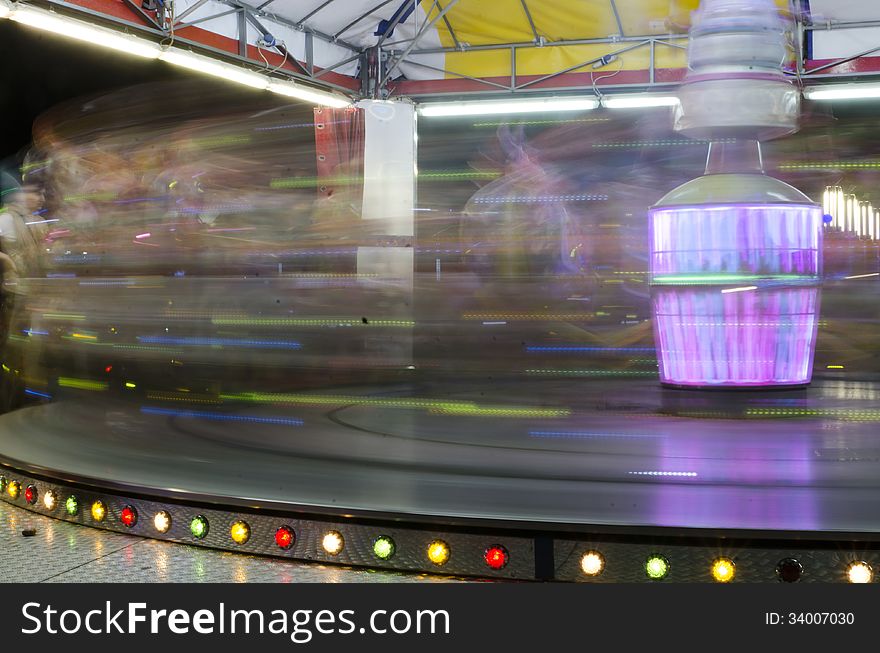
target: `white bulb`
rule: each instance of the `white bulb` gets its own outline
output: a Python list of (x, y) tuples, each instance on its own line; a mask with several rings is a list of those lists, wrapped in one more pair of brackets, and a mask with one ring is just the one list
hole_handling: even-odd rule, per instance
[(155, 515), (154, 520), (154, 525), (157, 531), (161, 533), (167, 532), (170, 528), (171, 524), (171, 517), (166, 511), (161, 511)]
[(47, 510), (53, 510), (56, 505), (56, 497), (53, 491), (47, 490), (43, 495), (43, 504)]

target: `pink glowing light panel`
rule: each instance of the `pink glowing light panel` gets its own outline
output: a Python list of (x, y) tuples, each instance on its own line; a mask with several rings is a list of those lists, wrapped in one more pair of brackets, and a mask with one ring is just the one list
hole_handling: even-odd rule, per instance
[(651, 269), (654, 328), (662, 383), (696, 387), (802, 385), (811, 380), (820, 302), (822, 213), (817, 206), (788, 204), (661, 208), (651, 211)]

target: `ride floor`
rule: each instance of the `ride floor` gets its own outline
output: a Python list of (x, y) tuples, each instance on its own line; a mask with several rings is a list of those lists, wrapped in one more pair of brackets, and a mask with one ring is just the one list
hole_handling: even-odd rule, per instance
[(317, 514), (374, 516), (412, 522), (481, 523), (530, 528), (609, 532), (648, 527), (775, 532), (809, 531), (819, 537), (845, 534), (880, 535), (880, 383), (821, 380), (801, 392), (700, 392), (665, 389), (651, 381), (545, 379), (346, 388), (298, 394), (295, 405), (238, 404), (234, 407), (184, 407), (147, 400), (60, 401), (22, 409), (0, 417), (0, 456), (7, 464), (39, 474), (153, 495), (197, 499), (232, 505), (306, 510)]

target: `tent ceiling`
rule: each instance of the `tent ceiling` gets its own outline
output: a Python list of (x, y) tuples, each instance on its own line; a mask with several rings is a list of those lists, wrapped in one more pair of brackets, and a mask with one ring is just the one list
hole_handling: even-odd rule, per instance
[[(378, 78), (396, 94), (416, 96), (475, 93), (501, 93), (580, 89), (592, 86), (644, 87), (680, 82), (686, 67), (686, 38), (691, 12), (699, 6), (699, 0), (175, 0), (175, 13), (163, 22), (158, 14), (142, 8), (144, 0), (20, 0), (49, 3), (61, 10), (88, 11), (87, 18), (106, 15), (131, 27), (166, 35), (172, 22), (177, 43), (205, 46), (260, 67), (279, 67), (284, 74), (357, 92), (364, 51), (380, 52), (385, 65)], [(880, 58), (866, 66), (864, 58), (880, 53), (880, 3), (850, 0), (773, 0), (781, 10), (795, 14), (808, 35), (800, 73), (808, 76), (811, 69), (832, 62), (820, 71), (824, 75), (880, 73)], [(278, 42), (266, 46), (267, 32)], [(838, 58), (852, 59), (840, 65), (833, 63)], [(604, 65), (599, 60), (610, 55), (612, 60)]]

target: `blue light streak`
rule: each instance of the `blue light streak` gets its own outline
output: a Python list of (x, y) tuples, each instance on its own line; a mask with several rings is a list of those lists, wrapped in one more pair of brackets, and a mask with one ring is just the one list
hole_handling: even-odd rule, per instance
[(303, 420), (295, 418), (279, 418), (235, 415), (205, 411), (198, 411), (178, 410), (150, 407), (141, 407), (141, 412), (145, 414), (187, 418), (204, 419), (223, 421), (231, 421), (294, 426), (300, 426), (304, 424)]
[(294, 341), (279, 341), (245, 340), (226, 338), (177, 337), (157, 336), (138, 336), (137, 340), (142, 343), (149, 344), (163, 344), (183, 346), (217, 346), (244, 347), (268, 349), (289, 349), (296, 350), (301, 348), (301, 344)]

